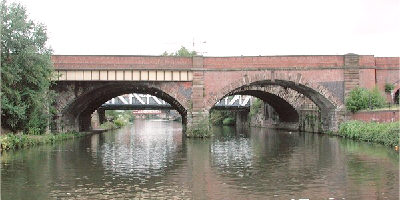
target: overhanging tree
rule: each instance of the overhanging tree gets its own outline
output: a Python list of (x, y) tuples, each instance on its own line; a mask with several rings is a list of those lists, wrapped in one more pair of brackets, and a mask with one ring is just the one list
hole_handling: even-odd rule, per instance
[(52, 93), (49, 89), (51, 82), (50, 80), (53, 73), (53, 69), (51, 59), (51, 49), (46, 46), (47, 37), (46, 28), (43, 24), (36, 24), (31, 20), (29, 20), (25, 8), (19, 4), (14, 4), (8, 5), (3, 1), (1, 4), (1, 102), (2, 109), (1, 118), (1, 126), (14, 132), (23, 131), (26, 133), (43, 133), (46, 129), (48, 123), (50, 106), (52, 102)]

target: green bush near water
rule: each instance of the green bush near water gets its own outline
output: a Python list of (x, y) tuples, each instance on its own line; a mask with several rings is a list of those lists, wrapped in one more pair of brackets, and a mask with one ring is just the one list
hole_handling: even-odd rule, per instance
[(11, 134), (9, 134), (0, 136), (0, 149), (3, 150), (17, 149), (22, 148), (39, 145), (42, 144), (53, 143), (57, 141), (60, 141), (73, 138), (80, 137), (85, 135), (86, 134), (82, 133), (71, 132), (71, 133), (49, 134), (37, 135), (15, 134), (17, 135)]
[(193, 123), (193, 125), (187, 128), (186, 132), (186, 136), (190, 138), (204, 138), (212, 136), (212, 133), (209, 126), (210, 124), (210, 123), (207, 117), (203, 117), (203, 118), (197, 121), (197, 123)]
[(113, 121), (108, 121), (100, 125), (101, 128), (107, 130), (112, 130), (120, 128), (126, 125), (128, 123), (122, 119), (117, 119)]
[[(210, 123), (213, 125), (234, 125), (235, 123), (235, 113), (230, 111), (212, 110), (210, 114)], [(231, 124), (225, 124), (224, 121), (228, 119), (231, 119), (229, 120)], [(233, 120), (233, 122), (230, 121)]]
[(398, 147), (399, 143), (400, 122), (382, 123), (371, 122), (367, 123), (368, 122), (354, 121), (350, 121), (340, 124), (338, 135), (348, 138), (363, 141), (379, 143), (392, 147), (397, 145)]

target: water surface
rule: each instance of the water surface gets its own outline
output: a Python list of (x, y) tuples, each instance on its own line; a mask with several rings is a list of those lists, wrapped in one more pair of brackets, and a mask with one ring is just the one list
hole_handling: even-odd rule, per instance
[(118, 130), (63, 142), (52, 145), (46, 145), (2, 154), (1, 163), (1, 199), (169, 199), (298, 199), (302, 198), (319, 199), (399, 199), (399, 154), (387, 147), (318, 134), (282, 131), (260, 128), (250, 128), (246, 130), (237, 130), (233, 127), (212, 127), (216, 137), (209, 139), (185, 139), (182, 135), (182, 129), (179, 122), (164, 121), (136, 120), (133, 124)]

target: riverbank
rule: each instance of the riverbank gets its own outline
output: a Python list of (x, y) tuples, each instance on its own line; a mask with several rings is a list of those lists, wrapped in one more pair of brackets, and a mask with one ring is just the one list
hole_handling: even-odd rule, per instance
[[(13, 133), (2, 135), (0, 137), (0, 151), (7, 150), (12, 150), (29, 147), (44, 144), (51, 144), (55, 142), (70, 139), (76, 138), (84, 136), (89, 135), (88, 133), (70, 132), (65, 133), (53, 133), (40, 135), (18, 134), (11, 134)], [(117, 121), (115, 122), (107, 122), (101, 125), (101, 129), (94, 132), (103, 132), (109, 130), (119, 129), (127, 124), (127, 122), (121, 121)]]
[(88, 134), (75, 132), (70, 132), (68, 133), (56, 133), (58, 134), (53, 133), (40, 135), (15, 134), (11, 134), (1, 135), (0, 138), (0, 149), (1, 151), (8, 150), (12, 150), (29, 147), (44, 144), (51, 144), (55, 142), (69, 139), (81, 137), (86, 135)]
[(356, 121), (348, 121), (341, 124), (337, 133), (332, 134), (355, 140), (379, 143), (383, 144), (390, 147), (399, 146), (400, 121), (387, 123), (368, 122)]

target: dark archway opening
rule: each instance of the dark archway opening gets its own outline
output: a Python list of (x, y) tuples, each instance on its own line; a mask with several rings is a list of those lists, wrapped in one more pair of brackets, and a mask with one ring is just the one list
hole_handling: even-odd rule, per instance
[[(279, 96), (278, 95), (261, 90), (247, 89), (249, 90), (241, 90), (236, 92), (232, 92), (225, 96), (220, 100), (222, 100), (228, 96), (234, 95), (251, 96), (250, 105), (248, 108), (240, 108), (242, 109), (233, 108), (223, 111), (219, 111), (220, 109), (215, 105), (211, 108), (210, 113), (210, 120), (213, 122), (217, 120), (222, 117), (226, 119), (232, 118), (235, 119), (235, 124), (237, 128), (241, 129), (249, 125), (251, 126), (283, 128), (290, 129), (297, 129), (297, 125), (299, 122), (299, 114), (297, 110), (286, 100)], [(222, 125), (227, 125), (226, 123), (222, 123)]]
[[(325, 88), (316, 84), (309, 83), (301, 84), (296, 83), (293, 81), (274, 79), (276, 80), (265, 80), (255, 81), (231, 90), (223, 95), (228, 96), (235, 94), (246, 94), (260, 97), (260, 91), (262, 95), (269, 92), (269, 87), (280, 87), (281, 92), (276, 93), (273, 91), (270, 93), (277, 94), (276, 96), (288, 99), (284, 93), (287, 91), (291, 91), (294, 96), (289, 95), (289, 100), (280, 102), (273, 96), (269, 95), (269, 99), (275, 99), (268, 102), (271, 106), (276, 107), (276, 112), (278, 112), (282, 121), (291, 122), (298, 121), (301, 125), (305, 120), (313, 128), (309, 131), (316, 132), (322, 132), (330, 130), (337, 130), (338, 126), (338, 115), (343, 108), (343, 104)], [(311, 109), (307, 108), (306, 112), (303, 112), (302, 107), (296, 101), (298, 97), (305, 99), (304, 104), (308, 108), (309, 104)], [(303, 130), (302, 126), (297, 128)]]
[(113, 98), (124, 94), (133, 93), (149, 94), (157, 97), (163, 100), (171, 105), (173, 109), (177, 111), (181, 116), (183, 125), (187, 123), (187, 111), (185, 107), (173, 97), (160, 89), (152, 86), (153, 85), (141, 84), (129, 82), (125, 83), (105, 83), (100, 85), (81, 95), (72, 103), (65, 108), (62, 113), (64, 123), (67, 123), (67, 127), (74, 127), (80, 131), (87, 131), (91, 130), (91, 117), (94, 112), (107, 101)]

